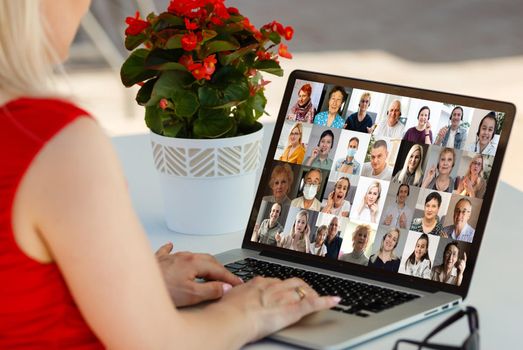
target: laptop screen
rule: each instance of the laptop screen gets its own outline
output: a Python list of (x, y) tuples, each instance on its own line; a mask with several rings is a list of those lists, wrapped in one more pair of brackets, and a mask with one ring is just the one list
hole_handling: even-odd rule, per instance
[(287, 252), (299, 257), (371, 276), (421, 283), (454, 291), (469, 283), (498, 176), (502, 158), (512, 119), (507, 104), (452, 95), (299, 71), (291, 74), (267, 158), (246, 237), (257, 249)]

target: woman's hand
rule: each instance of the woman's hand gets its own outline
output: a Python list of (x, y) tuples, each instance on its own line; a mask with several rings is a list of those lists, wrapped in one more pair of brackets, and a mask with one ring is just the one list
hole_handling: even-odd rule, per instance
[(378, 207), (379, 206), (375, 203), (374, 203), (369, 206), (371, 217), (371, 222), (376, 223)]
[(427, 188), (430, 183), (434, 179), (436, 172), (436, 167), (434, 164), (427, 172), (422, 184), (422, 188)]
[[(200, 254), (185, 252), (179, 252), (171, 254), (173, 247), (173, 243), (167, 243), (160, 248), (155, 254), (163, 275), (164, 280), (174, 304), (178, 307), (197, 304), (204, 301), (218, 299), (222, 297), (228, 290), (237, 285), (242, 284), (242, 280), (232, 274), (212, 256), (207, 254)], [(195, 278), (202, 278), (208, 280), (208, 282), (196, 282)]]
[(231, 290), (217, 303), (208, 307), (226, 310), (235, 309), (240, 311), (243, 315), (243, 320), (249, 325), (252, 332), (249, 336), (251, 341), (259, 339), (296, 322), (306, 315), (319, 310), (332, 308), (340, 301), (339, 297), (319, 297), (317, 293), (301, 279), (293, 278), (282, 281), (278, 279), (257, 277), (252, 280)]
[(428, 120), (425, 124), (425, 134), (429, 134), (429, 133), (431, 129), (431, 125), (429, 121)]

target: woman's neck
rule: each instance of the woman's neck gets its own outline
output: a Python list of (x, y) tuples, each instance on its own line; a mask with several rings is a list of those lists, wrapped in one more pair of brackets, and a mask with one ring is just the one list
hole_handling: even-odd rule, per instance
[(425, 124), (418, 124), (416, 127), (417, 130), (419, 131), (423, 131), (425, 128)]
[(426, 226), (430, 226), (431, 228), (435, 225), (437, 221), (435, 217), (431, 218), (433, 219), (428, 219), (424, 217), (422, 219), (422, 223)]
[(392, 251), (387, 251), (389, 252), (382, 250), (379, 254), (380, 259), (385, 263), (386, 262), (392, 260)]

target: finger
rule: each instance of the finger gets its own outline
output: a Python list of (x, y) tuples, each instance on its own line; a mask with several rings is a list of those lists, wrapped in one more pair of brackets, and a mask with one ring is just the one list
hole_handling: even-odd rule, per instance
[(205, 283), (191, 282), (188, 286), (189, 290), (187, 291), (191, 296), (191, 303), (198, 303), (209, 300), (213, 300), (221, 298), (221, 297), (232, 288), (231, 284), (214, 281), (211, 282), (203, 282)]
[(463, 260), (466, 262), (467, 260), (467, 255), (465, 251), (464, 254)]
[(155, 253), (156, 257), (167, 255), (171, 252), (173, 248), (173, 244), (172, 242), (168, 242), (159, 248)]
[(192, 263), (192, 266), (195, 270), (196, 277), (207, 279), (205, 280), (219, 281), (231, 284), (233, 286), (241, 284), (243, 281), (229, 271), (215, 259), (210, 259), (204, 256), (206, 254), (201, 254), (196, 257)]

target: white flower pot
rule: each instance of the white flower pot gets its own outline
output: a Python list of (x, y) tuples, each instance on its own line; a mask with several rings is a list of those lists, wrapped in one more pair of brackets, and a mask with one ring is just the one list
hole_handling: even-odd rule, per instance
[(166, 137), (151, 133), (154, 163), (159, 175), (164, 200), (165, 216), (167, 227), (175, 232), (198, 235), (221, 234), (243, 230), (246, 226), (253, 202), (257, 169), (260, 163), (263, 128), (254, 133), (237, 137), (218, 139), (186, 139)]

